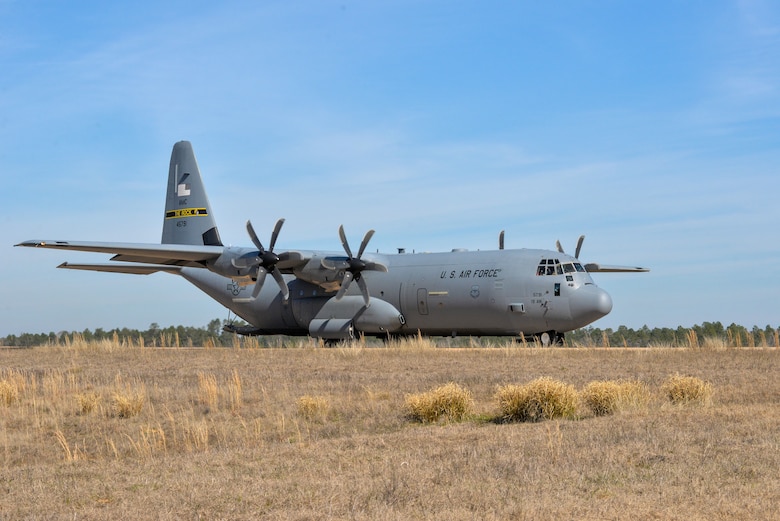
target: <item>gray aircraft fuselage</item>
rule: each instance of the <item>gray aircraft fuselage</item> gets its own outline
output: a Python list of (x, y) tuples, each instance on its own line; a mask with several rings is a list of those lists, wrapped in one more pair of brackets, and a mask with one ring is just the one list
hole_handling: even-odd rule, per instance
[[(251, 286), (242, 286), (217, 274), (195, 268), (182, 268), (181, 275), (255, 327), (260, 332), (292, 335), (313, 333), (308, 329), (313, 320), (351, 320), (358, 331), (374, 335), (393, 334), (458, 335), (501, 336), (532, 335), (547, 332), (561, 333), (582, 327), (608, 314), (613, 306), (610, 296), (597, 286), (576, 259), (559, 252), (540, 250), (522, 249), (518, 250), (468, 251), (387, 255), (371, 254), (364, 257), (382, 260), (388, 267), (388, 273), (376, 272), (363, 273), (372, 299), (366, 309), (359, 291), (353, 286), (337, 306), (333, 301), (334, 292), (292, 276), (284, 277), (290, 291), (290, 301), (284, 304), (277, 286), (265, 284), (257, 299), (249, 302), (235, 302), (236, 298), (251, 290)], [(347, 337), (354, 333), (337, 327), (318, 336), (329, 338)], [(538, 274), (541, 261), (550, 262), (550, 274)], [(333, 309), (324, 307), (330, 302)]]

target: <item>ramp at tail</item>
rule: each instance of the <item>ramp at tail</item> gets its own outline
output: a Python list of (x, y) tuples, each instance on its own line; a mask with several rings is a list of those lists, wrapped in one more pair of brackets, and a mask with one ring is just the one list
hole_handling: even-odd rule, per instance
[(181, 141), (174, 144), (171, 156), (167, 188), (165, 212), (161, 243), (166, 244), (177, 244), (223, 246), (218, 231), (206, 193), (191, 143), (187, 141)]

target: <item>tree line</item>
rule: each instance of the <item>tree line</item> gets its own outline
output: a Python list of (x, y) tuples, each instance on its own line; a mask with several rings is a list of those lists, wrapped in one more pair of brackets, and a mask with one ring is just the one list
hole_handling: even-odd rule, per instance
[[(227, 347), (235, 344), (235, 334), (223, 331), (223, 326), (228, 324), (228, 320), (213, 319), (205, 327), (179, 326), (171, 326), (163, 328), (158, 323), (152, 323), (147, 330), (142, 331), (137, 329), (119, 328), (107, 330), (98, 328), (93, 331), (86, 329), (82, 331), (39, 333), (23, 333), (19, 335), (9, 335), (4, 338), (0, 338), (0, 345), (12, 347), (32, 347), (48, 345), (65, 345), (78, 341), (90, 342), (101, 341), (113, 341), (121, 344), (140, 345), (151, 347), (160, 346), (204, 346)], [(238, 325), (246, 325), (239, 321)]]
[[(733, 323), (726, 327), (720, 322), (705, 322), (691, 327), (663, 328), (650, 328), (646, 325), (638, 329), (621, 326), (616, 329), (590, 326), (566, 333), (566, 345), (593, 346), (615, 346), (638, 347), (656, 346), (675, 347), (686, 346), (703, 347), (708, 342), (717, 345), (735, 347), (751, 347), (755, 346), (780, 347), (780, 329), (767, 325), (764, 329), (754, 326), (750, 329)], [(162, 327), (153, 322), (147, 330), (120, 328), (107, 330), (101, 329), (53, 333), (25, 333), (0, 338), (0, 345), (12, 347), (30, 347), (50, 345), (66, 345), (79, 341), (89, 342), (110, 341), (120, 344), (150, 347), (162, 346), (199, 347), (234, 347), (242, 345), (235, 333), (224, 331), (222, 327), (230, 323), (226, 320), (213, 319), (205, 327), (179, 326)], [(253, 344), (262, 347), (283, 345), (278, 336), (269, 337), (259, 336)], [(449, 339), (448, 345), (473, 345), (473, 338)], [(236, 325), (247, 325), (240, 321)]]
[(650, 328), (646, 325), (636, 330), (621, 325), (616, 331), (610, 328), (602, 329), (591, 326), (579, 329), (566, 334), (567, 343), (575, 343), (579, 345), (602, 345), (636, 347), (653, 346), (667, 346), (672, 347), (685, 346), (702, 347), (708, 342), (715, 346), (742, 347), (776, 347), (780, 346), (780, 329), (768, 325), (763, 329), (754, 325), (751, 329), (734, 323), (725, 327), (721, 322), (706, 322), (689, 327), (667, 328)]

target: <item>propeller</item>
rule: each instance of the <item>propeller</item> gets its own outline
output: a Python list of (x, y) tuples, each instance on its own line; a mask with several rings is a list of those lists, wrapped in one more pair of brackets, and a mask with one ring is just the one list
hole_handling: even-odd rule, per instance
[[(579, 260), (579, 256), (583, 242), (586, 236), (582, 235), (578, 238), (578, 239), (575, 251), (574, 257)], [(563, 249), (559, 240), (556, 241), (556, 246), (557, 250), (561, 253), (566, 253)]]
[(342, 224), (339, 228), (339, 234), (342, 245), (347, 255), (347, 258), (324, 258), (321, 263), (324, 268), (336, 271), (344, 271), (341, 287), (335, 297), (336, 300), (341, 300), (346, 293), (352, 281), (355, 280), (360, 288), (366, 307), (370, 305), (370, 295), (366, 284), (361, 274), (364, 270), (373, 271), (388, 272), (387, 267), (382, 263), (362, 260), (362, 256), (370, 240), (375, 232), (371, 229), (366, 233), (360, 246), (357, 256), (354, 256), (347, 240)]
[(234, 267), (239, 268), (252, 268), (256, 267), (256, 282), (250, 298), (239, 300), (246, 301), (252, 301), (256, 299), (260, 292), (265, 280), (266, 275), (270, 272), (277, 283), (282, 293), (284, 301), (287, 301), (289, 297), (289, 290), (280, 271), (276, 265), (281, 259), (273, 250), (283, 224), (286, 219), (279, 219), (276, 224), (272, 233), (268, 251), (265, 249), (259, 239), (249, 219), (246, 224), (247, 231), (253, 243), (259, 250), (253, 254), (247, 255), (231, 261)]

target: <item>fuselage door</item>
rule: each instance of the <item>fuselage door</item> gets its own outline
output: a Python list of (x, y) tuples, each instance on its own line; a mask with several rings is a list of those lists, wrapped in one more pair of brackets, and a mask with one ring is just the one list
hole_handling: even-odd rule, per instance
[(418, 313), (421, 315), (428, 315), (428, 294), (427, 289), (423, 288), (418, 288), (417, 293), (417, 303)]

